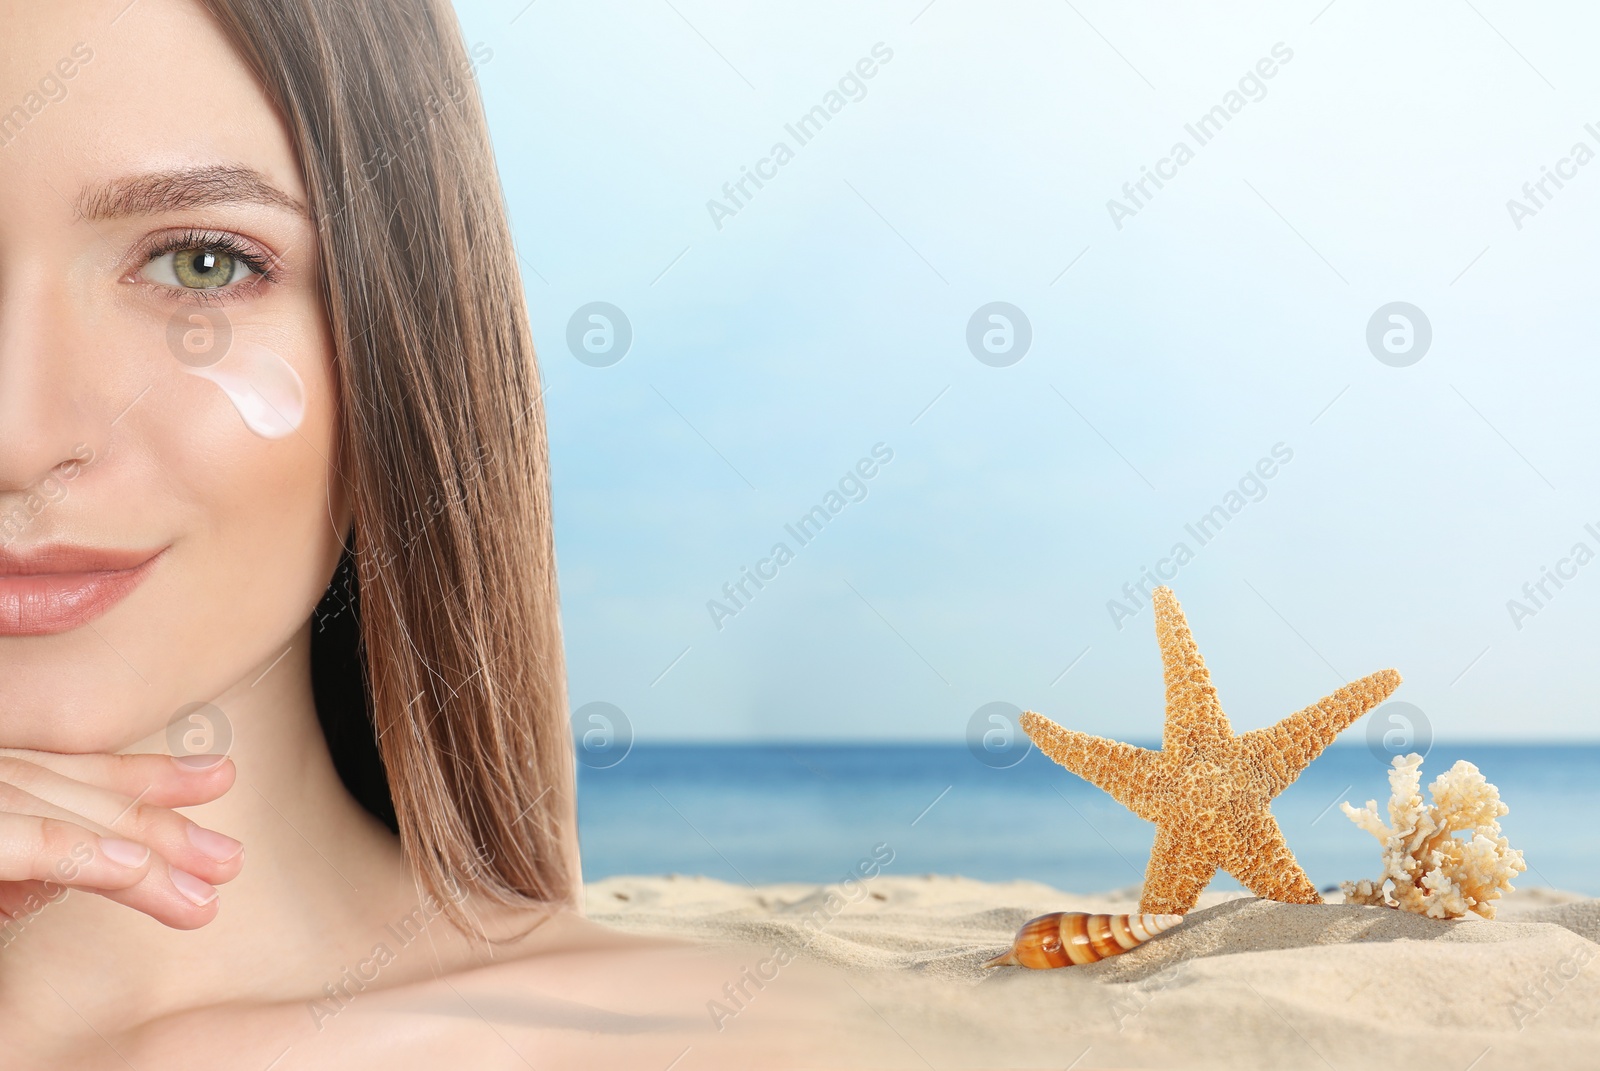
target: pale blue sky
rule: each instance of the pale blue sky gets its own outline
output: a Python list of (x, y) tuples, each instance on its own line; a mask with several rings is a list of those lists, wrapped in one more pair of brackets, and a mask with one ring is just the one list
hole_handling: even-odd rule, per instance
[[(1583, 142), (1600, 149), (1600, 75), (1587, 52), (1600, 19), (1574, 2), (1529, 11), (1501, 1), (1401, 9), (1373, 2), (1245, 3), (1222, 15), (1170, 4), (1026, 3), (762, 4), (460, 0), (466, 37), (494, 49), (480, 73), (519, 245), (547, 391), (572, 704), (603, 700), (626, 710), (639, 739), (960, 738), (976, 707), (1000, 699), (1091, 731), (1143, 739), (1159, 734), (1162, 682), (1147, 604), (1118, 629), (1106, 605), (1181, 540), (1197, 553), (1172, 580), (1236, 727), (1264, 725), (1367, 672), (1393, 665), (1441, 738), (1596, 738), (1593, 658), (1600, 562), (1587, 564), (1517, 629), (1506, 604), (1581, 541), (1600, 553), (1600, 441), (1593, 296), (1600, 160), (1579, 167), (1518, 230), (1506, 202)], [(757, 162), (879, 42), (893, 57), (718, 230), (706, 203)], [(1160, 160), (1280, 42), (1293, 57), (1118, 230), (1106, 203)], [(1019, 306), (1032, 325), (1032, 348), (1009, 368), (981, 364), (966, 347), (968, 318), (994, 300)], [(1432, 322), (1432, 348), (1408, 368), (1382, 364), (1366, 346), (1368, 318), (1394, 300), (1415, 304)], [(606, 368), (581, 363), (567, 347), (568, 319), (595, 300), (620, 306), (634, 331), (626, 358)], [(807, 547), (784, 532), (880, 441), (894, 456)], [(1208, 546), (1184, 532), (1280, 442), (1294, 455)], [(719, 630), (706, 605), (782, 539), (795, 556)]]

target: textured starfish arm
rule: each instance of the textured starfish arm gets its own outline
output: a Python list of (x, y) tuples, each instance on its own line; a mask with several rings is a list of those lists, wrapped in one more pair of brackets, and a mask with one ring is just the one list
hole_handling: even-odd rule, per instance
[(1232, 825), (1230, 839), (1222, 867), (1256, 896), (1286, 903), (1322, 903), (1321, 898), (1289, 848), (1275, 819), (1266, 809), (1240, 816)]
[(1032, 711), (1023, 712), (1019, 720), (1021, 727), (1045, 755), (1068, 770), (1101, 788), (1140, 817), (1155, 822), (1157, 814), (1151, 794), (1159, 776), (1160, 754), (1147, 749), (1067, 729)]
[(1142, 889), (1139, 912), (1150, 914), (1185, 914), (1194, 906), (1200, 893), (1217, 871), (1205, 831), (1159, 824)]
[(1271, 795), (1275, 796), (1296, 779), (1301, 771), (1324, 750), (1334, 737), (1392, 694), (1402, 681), (1397, 671), (1391, 669), (1378, 672), (1356, 681), (1269, 727), (1249, 732), (1240, 737), (1240, 743), (1253, 764), (1267, 775)]
[(1194, 750), (1207, 751), (1222, 749), (1233, 737), (1231, 726), (1221, 707), (1208, 670), (1199, 652), (1184, 615), (1171, 589), (1163, 586), (1153, 590), (1156, 632), (1164, 668), (1167, 712), (1162, 750), (1182, 756)]

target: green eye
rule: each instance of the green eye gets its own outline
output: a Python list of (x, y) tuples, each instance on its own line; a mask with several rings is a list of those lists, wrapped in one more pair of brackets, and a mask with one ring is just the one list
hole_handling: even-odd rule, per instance
[(181, 286), (192, 289), (211, 289), (227, 285), (234, 280), (236, 261), (231, 255), (220, 250), (204, 248), (177, 250), (173, 255), (173, 273)]
[(149, 260), (140, 274), (145, 279), (171, 288), (192, 291), (219, 291), (269, 273), (260, 259), (237, 244), (236, 240), (228, 235), (191, 232), (165, 241), (149, 253)]

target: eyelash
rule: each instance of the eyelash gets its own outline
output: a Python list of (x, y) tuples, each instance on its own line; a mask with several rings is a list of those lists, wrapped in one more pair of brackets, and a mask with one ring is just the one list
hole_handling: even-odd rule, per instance
[(209, 289), (182, 287), (175, 288), (167, 284), (152, 282), (148, 284), (164, 290), (180, 289), (184, 299), (205, 302), (223, 301), (227, 295), (265, 283), (270, 284), (280, 281), (281, 269), (275, 259), (261, 255), (237, 236), (227, 232), (190, 229), (158, 240), (145, 251), (141, 267), (171, 253), (194, 249), (222, 252), (250, 268), (256, 274), (253, 279)]

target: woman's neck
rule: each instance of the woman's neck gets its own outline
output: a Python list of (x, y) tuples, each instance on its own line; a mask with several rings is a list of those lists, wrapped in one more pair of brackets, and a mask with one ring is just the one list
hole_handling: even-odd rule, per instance
[[(229, 719), (237, 781), (220, 799), (181, 811), (192, 820), (245, 843), (241, 875), (220, 887), (220, 911), (208, 925), (184, 932), (89, 891), (65, 890), (37, 911), (0, 925), (0, 1021), (90, 1025), (95, 1031), (113, 1031), (181, 1010), (228, 1001), (309, 999), (349, 991), (351, 974), (383, 942), (393, 950), (401, 933), (411, 937), (385, 969), (384, 984), (435, 974), (441, 961), (459, 961), (465, 941), (438, 912), (438, 903), (417, 890), (404, 865), (398, 839), (351, 797), (336, 773), (318, 721), (311, 690), (309, 625), (283, 659), (257, 680), (265, 665), (212, 703)], [(167, 742), (159, 734), (123, 749), (127, 752), (165, 752)]]

